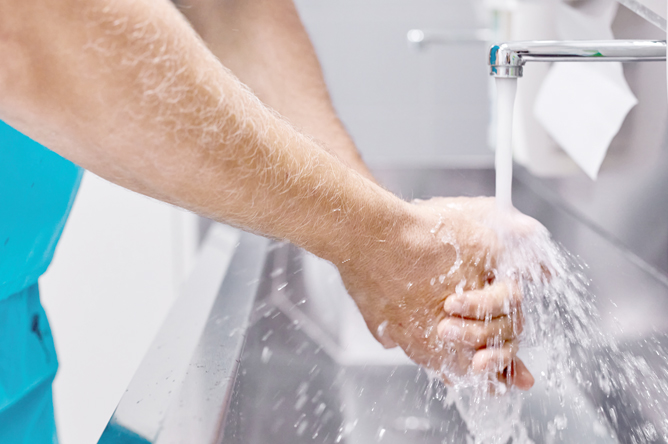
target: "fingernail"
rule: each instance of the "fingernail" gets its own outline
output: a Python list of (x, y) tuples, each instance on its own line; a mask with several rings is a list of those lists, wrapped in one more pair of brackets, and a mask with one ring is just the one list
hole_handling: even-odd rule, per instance
[(535, 381), (534, 377), (526, 370), (517, 373), (515, 377), (515, 385), (519, 388), (523, 390), (528, 390), (534, 385)]

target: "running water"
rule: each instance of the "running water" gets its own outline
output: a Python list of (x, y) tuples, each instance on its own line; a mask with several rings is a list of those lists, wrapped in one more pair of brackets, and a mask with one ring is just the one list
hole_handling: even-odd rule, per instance
[(529, 237), (514, 235), (511, 227), (513, 214), (511, 195), (512, 169), (511, 137), (513, 105), (517, 79), (496, 79), (498, 99), (497, 107), (496, 192), (497, 204), (500, 214), (495, 227), (505, 247), (504, 253), (495, 270), (497, 279), (507, 277), (517, 279), (524, 294), (521, 312), (513, 315), (522, 317), (524, 328), (520, 338), (520, 348), (544, 357), (544, 370), (534, 374), (538, 390), (546, 390), (557, 397), (561, 410), (545, 417), (551, 407), (542, 406), (542, 412), (530, 413), (528, 424), (521, 419), (522, 404), (532, 397), (513, 388), (505, 392), (498, 389), (495, 396), (468, 384), (461, 384), (449, 390), (444, 402), (456, 406), (470, 433), (470, 442), (478, 444), (531, 444), (527, 426), (548, 442), (562, 442), (557, 439), (558, 432), (568, 427), (567, 416), (577, 419), (586, 414), (588, 400), (596, 400), (597, 412), (592, 425), (602, 442), (654, 443), (668, 441), (668, 348), (665, 336), (656, 336), (631, 344), (620, 344), (601, 330), (595, 299), (584, 271), (586, 267), (552, 239), (549, 232), (542, 227)]
[(506, 210), (512, 207), (511, 191), (512, 179), (512, 129), (514, 104), (517, 86), (517, 79), (513, 78), (496, 78), (497, 96), (496, 109), (497, 127), (496, 140), (497, 138), (495, 159), (496, 175), (496, 196), (497, 204), (500, 210)]

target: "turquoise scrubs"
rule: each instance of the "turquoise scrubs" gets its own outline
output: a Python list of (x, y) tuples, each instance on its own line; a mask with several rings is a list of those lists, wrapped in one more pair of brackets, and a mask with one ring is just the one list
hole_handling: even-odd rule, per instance
[(83, 172), (80, 168), (0, 121), (0, 444), (34, 444), (57, 443), (53, 409), (51, 385), (57, 371), (58, 363), (49, 325), (39, 300), (38, 279), (47, 269), (73, 203)]

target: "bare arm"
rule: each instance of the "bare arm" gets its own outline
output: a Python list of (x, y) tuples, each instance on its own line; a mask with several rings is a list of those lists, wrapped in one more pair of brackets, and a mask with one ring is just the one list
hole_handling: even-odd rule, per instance
[(338, 117), (332, 105), (317, 57), (292, 0), (179, 0), (181, 10), (215, 55), (266, 104), (277, 111), (299, 129), (321, 141), (344, 162), (368, 178), (372, 176)]
[[(378, 217), (403, 210), (403, 202), (359, 176), (265, 107), (216, 61), (178, 12), (165, 1), (71, 1), (54, 6), (42, 1), (13, 1), (5, 18), (2, 46), (3, 59), (12, 61), (3, 71), (1, 118), (72, 161), (122, 186), (264, 234), (286, 238), (336, 262), (341, 245), (333, 245), (333, 239), (345, 244), (350, 227), (344, 227), (356, 212), (372, 204), (384, 207)], [(375, 220), (373, 230), (384, 230), (402, 218), (393, 213), (390, 221)], [(343, 230), (339, 236), (329, 236), (332, 231)]]
[[(275, 237), (287, 239), (336, 264), (370, 328), (385, 344), (399, 343), (414, 360), (437, 370), (450, 369), (454, 359), (459, 369), (486, 368), (470, 358), (475, 354), (483, 361), (510, 364), (516, 350), (510, 345), (492, 357), (484, 344), (513, 342), (513, 320), (503, 313), (494, 314), (495, 323), (475, 319), (465, 324), (447, 317), (442, 304), (462, 281), (467, 283), (465, 290), (481, 288), (489, 272), (480, 257), (494, 258), (498, 253), (493, 232), (472, 217), (490, 206), (464, 200), (452, 207), (438, 202), (419, 206), (405, 203), (350, 168), (265, 107), (207, 49), (176, 9), (166, 0), (5, 0), (0, 26), (0, 118), (61, 155), (118, 184), (224, 222)], [(472, 353), (448, 353), (443, 348), (444, 335)], [(455, 239), (462, 251), (458, 254), (435, 227), (448, 226), (447, 239)], [(454, 274), (448, 272), (456, 261), (465, 260)], [(432, 286), (436, 277), (448, 273), (449, 277)], [(444, 328), (454, 321), (456, 333)]]

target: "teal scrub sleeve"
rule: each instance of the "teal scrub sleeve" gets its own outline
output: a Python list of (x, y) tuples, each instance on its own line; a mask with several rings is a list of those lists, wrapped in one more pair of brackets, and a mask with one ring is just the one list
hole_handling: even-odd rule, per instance
[(45, 272), (52, 258), (81, 181), (83, 170), (77, 166), (0, 121), (0, 300), (36, 283), (40, 275)]

